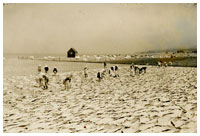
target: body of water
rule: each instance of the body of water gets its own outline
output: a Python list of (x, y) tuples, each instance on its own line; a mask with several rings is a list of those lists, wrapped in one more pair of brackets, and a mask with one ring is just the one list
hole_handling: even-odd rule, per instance
[(50, 67), (49, 72), (51, 73), (54, 67), (57, 67), (58, 71), (59, 72), (64, 73), (62, 72), (77, 71), (83, 70), (83, 69), (86, 65), (89, 69), (102, 68), (103, 68), (103, 64), (101, 63), (90, 63), (72, 62), (64, 62), (48, 61), (36, 60), (18, 59), (18, 56), (16, 55), (4, 55), (3, 66), (3, 73), (4, 77), (17, 76), (22, 76), (33, 75), (37, 74), (37, 69), (38, 65), (41, 65), (43, 67), (46, 65)]

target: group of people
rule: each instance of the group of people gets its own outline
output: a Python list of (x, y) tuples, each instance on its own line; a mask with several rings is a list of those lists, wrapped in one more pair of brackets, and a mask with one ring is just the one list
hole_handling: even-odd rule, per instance
[[(107, 65), (104, 61), (104, 69), (100, 70), (102, 71), (97, 72), (97, 77), (100, 82), (105, 76), (107, 72), (110, 77), (115, 77), (113, 78), (118, 77), (119, 77), (119, 76), (118, 72), (119, 68), (117, 65), (113, 66), (111, 66), (108, 70), (106, 66), (107, 66)], [(134, 64), (133, 62), (130, 66), (130, 76), (134, 76), (134, 74), (135, 72), (135, 75), (139, 75), (143, 73), (147, 73), (146, 72), (147, 67), (139, 67), (138, 65), (134, 65)]]
[[(146, 73), (146, 69), (147, 69), (147, 67), (142, 67), (140, 68), (138, 65), (134, 65), (134, 63), (133, 63), (130, 65), (130, 76), (134, 76), (133, 72), (135, 72), (135, 75), (139, 75), (143, 73)], [(133, 71), (134, 70), (134, 71)]]
[(102, 71), (97, 72), (97, 77), (99, 82), (100, 81), (104, 78), (107, 73), (109, 73), (107, 74), (111, 77), (115, 77), (113, 78), (118, 77), (119, 77), (119, 76), (118, 72), (119, 68), (117, 65), (113, 66), (112, 66), (108, 69), (107, 70), (107, 65), (105, 61), (104, 64), (104, 69), (100, 70)]
[[(43, 88), (44, 89), (48, 89), (49, 80), (49, 76), (50, 76), (48, 72), (49, 71), (49, 67), (46, 65), (44, 68), (44, 73), (42, 72), (42, 68), (40, 64), (38, 67), (38, 78), (36, 80), (37, 83), (39, 83), (39, 87)], [(73, 75), (69, 75), (68, 77), (67, 75), (63, 81), (63, 84), (65, 88), (63, 89), (69, 89), (72, 76)], [(56, 67), (54, 67), (53, 70), (53, 75), (51, 76), (56, 76), (58, 72), (58, 71)]]
[(119, 74), (117, 73), (118, 71), (118, 66), (117, 65), (113, 66), (108, 69), (107, 68), (104, 62), (104, 69), (100, 70), (102, 71), (97, 72), (97, 77), (98, 81), (100, 81), (104, 78), (107, 73), (110, 75), (108, 76), (115, 77), (119, 77)]
[(158, 61), (158, 67), (162, 67), (163, 65), (163, 67), (172, 66), (172, 62), (170, 60), (168, 63), (165, 61)]
[[(109, 68), (111, 69), (107, 69), (107, 65), (105, 61), (104, 64), (104, 68), (98, 72), (97, 73), (97, 77), (98, 81), (101, 81), (105, 76), (107, 72), (110, 76), (115, 77), (119, 77), (119, 74), (117, 73), (118, 69), (118, 66), (116, 65)], [(84, 77), (87, 78), (88, 76), (88, 70), (89, 70), (87, 66), (85, 66), (83, 70), (84, 72)]]
[[(104, 68), (98, 72), (97, 73), (97, 81), (101, 81), (106, 75), (107, 74), (111, 77), (115, 78), (118, 77), (119, 77), (118, 71), (119, 69), (118, 65), (111, 66), (110, 68), (107, 68), (107, 65), (105, 61), (104, 63)], [(40, 64), (38, 67), (38, 78), (36, 80), (37, 83), (39, 83), (39, 87), (43, 88), (44, 89), (48, 89), (49, 79), (49, 67), (46, 65), (44, 68), (44, 73), (42, 72), (42, 68)], [(135, 71), (135, 75), (141, 74), (142, 72), (146, 73), (146, 71), (147, 67), (143, 67), (139, 68), (136, 64), (135, 66), (133, 62), (130, 66), (131, 77), (132, 75), (133, 77), (133, 70)], [(64, 90), (68, 89), (70, 88), (70, 84), (73, 76), (71, 75), (73, 74), (66, 76), (63, 80)], [(88, 76), (88, 72), (89, 70), (87, 66), (85, 66), (83, 70), (84, 76), (86, 79)], [(56, 76), (58, 72), (58, 69), (55, 67), (54, 66), (52, 73), (53, 71), (53, 75), (51, 76)]]
[[(98, 72), (97, 73), (97, 81), (101, 81), (105, 76), (107, 74), (111, 77), (115, 77), (113, 78), (119, 77), (118, 71), (119, 69), (118, 65), (112, 66), (109, 68), (107, 68), (107, 64), (108, 63), (104, 62), (104, 68)], [(49, 80), (49, 76), (48, 71), (49, 73), (49, 67), (46, 65), (44, 68), (44, 73), (42, 72), (42, 68), (40, 64), (38, 67), (38, 77), (36, 81), (39, 83), (39, 87), (42, 87), (44, 89), (48, 89)], [(146, 73), (147, 67), (143, 66), (144, 67), (139, 67), (138, 65), (134, 65), (134, 63), (133, 62), (130, 66), (130, 76), (138, 75)], [(64, 89), (65, 90), (70, 88), (70, 84), (72, 79), (72, 75), (69, 75), (65, 77), (63, 81)], [(167, 67), (168, 65), (172, 65), (172, 62), (166, 63), (168, 62), (163, 62), (159, 61), (158, 63), (158, 67)], [(88, 76), (88, 72), (89, 70), (87, 66), (85, 66), (83, 70), (84, 76), (86, 79)], [(56, 76), (58, 72), (57, 68), (55, 66), (53, 69), (53, 76)]]
[[(36, 82), (40, 83), (39, 84), (39, 87), (42, 87), (44, 89), (48, 89), (49, 77), (48, 70), (49, 72), (49, 67), (47, 66), (44, 67), (44, 73), (42, 72), (42, 68), (40, 64), (38, 67), (38, 79), (37, 77)], [(58, 72), (56, 68), (55, 69), (54, 67), (53, 72), (55, 76), (57, 72)]]

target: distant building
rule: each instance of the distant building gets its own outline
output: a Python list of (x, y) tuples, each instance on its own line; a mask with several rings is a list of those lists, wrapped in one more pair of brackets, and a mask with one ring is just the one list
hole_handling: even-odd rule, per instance
[(71, 58), (75, 58), (78, 54), (77, 50), (73, 48), (70, 48), (67, 53), (67, 57)]

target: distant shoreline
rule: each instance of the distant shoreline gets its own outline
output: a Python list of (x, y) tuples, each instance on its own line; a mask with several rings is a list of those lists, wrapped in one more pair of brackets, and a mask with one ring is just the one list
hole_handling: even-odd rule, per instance
[(133, 63), (137, 65), (153, 65), (153, 66), (157, 65), (157, 62), (163, 59), (167, 61), (166, 62), (172, 61), (172, 66), (177, 67), (197, 67), (197, 57), (176, 57), (172, 59), (168, 58), (132, 58), (128, 59), (110, 60), (82, 60), (74, 58), (67, 59), (69, 58), (63, 59), (52, 59), (34, 58), (35, 59), (27, 58), (18, 58), (21, 59), (35, 60), (48, 61), (65, 62), (72, 62), (89, 63), (102, 63), (104, 62), (112, 64), (129, 64)]

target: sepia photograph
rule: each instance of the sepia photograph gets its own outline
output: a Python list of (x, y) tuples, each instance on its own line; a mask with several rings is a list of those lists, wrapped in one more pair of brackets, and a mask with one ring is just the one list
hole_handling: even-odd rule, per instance
[(3, 101), (3, 133), (197, 133), (197, 3), (3, 3), (3, 9)]

